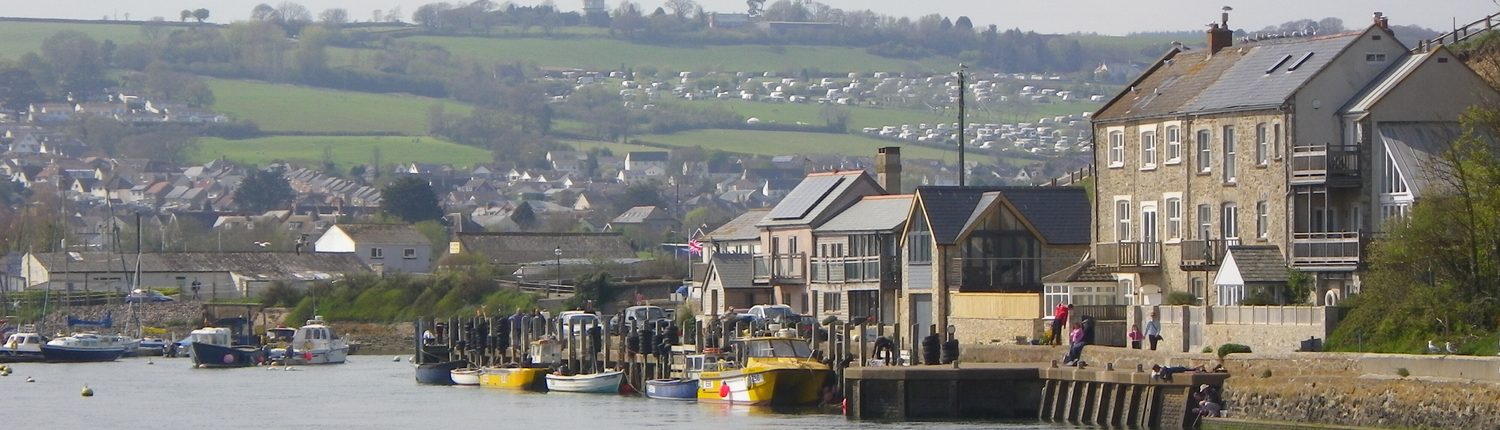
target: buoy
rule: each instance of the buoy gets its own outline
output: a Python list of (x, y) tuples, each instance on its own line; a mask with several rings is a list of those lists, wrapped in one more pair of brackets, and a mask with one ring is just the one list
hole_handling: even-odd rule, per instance
[(89, 387), (86, 384), (82, 389), (80, 394), (84, 397), (91, 397), (94, 395), (94, 391)]

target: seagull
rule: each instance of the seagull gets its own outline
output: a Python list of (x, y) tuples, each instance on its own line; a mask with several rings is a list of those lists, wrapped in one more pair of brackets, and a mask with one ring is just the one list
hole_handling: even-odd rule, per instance
[(1427, 346), (1427, 353), (1440, 353), (1441, 351), (1435, 344), (1433, 340), (1429, 340)]
[(271, 242), (252, 242), (256, 245), (263, 248), (269, 246)]
[(1456, 353), (1458, 352), (1456, 348), (1454, 346), (1452, 342), (1445, 342), (1444, 348), (1446, 352), (1451, 354)]

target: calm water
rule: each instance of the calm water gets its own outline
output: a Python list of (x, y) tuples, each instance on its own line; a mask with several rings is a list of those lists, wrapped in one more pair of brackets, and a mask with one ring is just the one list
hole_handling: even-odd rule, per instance
[[(392, 362), (391, 357), (355, 356), (345, 365), (299, 367), (297, 371), (270, 370), (266, 368), (194, 369), (188, 359), (166, 359), (130, 358), (111, 363), (52, 364), (34, 363), (12, 364), (14, 374), (0, 378), (0, 411), (4, 411), (4, 428), (77, 429), (96, 428), (127, 429), (171, 429), (364, 428), (416, 430), (438, 428), (572, 429), (590, 425), (620, 428), (807, 429), (1059, 429), (1048, 424), (962, 423), (856, 423), (837, 415), (809, 413), (778, 413), (750, 407), (654, 401), (645, 398), (587, 394), (531, 393), (473, 387), (420, 386), (414, 382), (411, 364)], [(79, 396), (85, 383), (96, 391), (93, 398)]]

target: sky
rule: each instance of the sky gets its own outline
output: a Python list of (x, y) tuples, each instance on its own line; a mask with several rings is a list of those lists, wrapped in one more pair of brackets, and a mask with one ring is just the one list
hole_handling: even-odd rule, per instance
[[(1359, 28), (1369, 23), (1373, 11), (1383, 11), (1393, 25), (1416, 25), (1444, 31), (1452, 28), (1455, 19), (1462, 25), (1500, 10), (1500, 0), (1259, 0), (1252, 2), (1210, 2), (1199, 0), (960, 0), (820, 0), (833, 7), (848, 10), (869, 9), (885, 15), (915, 17), (936, 13), (953, 18), (967, 14), (978, 28), (989, 25), (1048, 33), (1087, 32), (1118, 35), (1134, 32), (1198, 30), (1219, 19), (1221, 5), (1234, 6), (1230, 19), (1231, 28), (1254, 30), (1292, 20), (1336, 17), (1344, 20), (1346, 27)], [(175, 20), (180, 10), (206, 7), (212, 12), (209, 21), (223, 23), (247, 18), (251, 9), (259, 3), (277, 4), (281, 0), (0, 0), (0, 16), (94, 19), (102, 18), (142, 20), (158, 15)], [(345, 7), (353, 20), (368, 20), (374, 9), (387, 10), (399, 6), (406, 20), (416, 8), (434, 0), (300, 0), (315, 15), (326, 8)], [(696, 0), (707, 11), (740, 12), (746, 9), (744, 0)], [(583, 0), (553, 0), (561, 10), (580, 10)], [(648, 11), (663, 4), (664, 0), (635, 0)], [(519, 5), (539, 5), (543, 0), (512, 0)], [(619, 0), (605, 0), (612, 9)]]

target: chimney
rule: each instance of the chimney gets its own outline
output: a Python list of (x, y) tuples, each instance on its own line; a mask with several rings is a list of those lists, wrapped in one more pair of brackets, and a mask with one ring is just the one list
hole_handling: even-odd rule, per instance
[(1388, 18), (1383, 15), (1383, 12), (1377, 11), (1373, 13), (1373, 24), (1377, 26), (1384, 30), (1389, 31)]
[(875, 167), (877, 175), (877, 181), (882, 188), (889, 194), (898, 194), (902, 192), (901, 185), (901, 178), (902, 169), (900, 159), (900, 147), (891, 146), (878, 148), (875, 163)]
[(1210, 23), (1207, 33), (1207, 44), (1210, 57), (1223, 49), (1232, 46), (1233, 42), (1233, 31), (1228, 28), (1228, 13), (1231, 8), (1225, 6), (1221, 15), (1221, 22), (1217, 23)]

